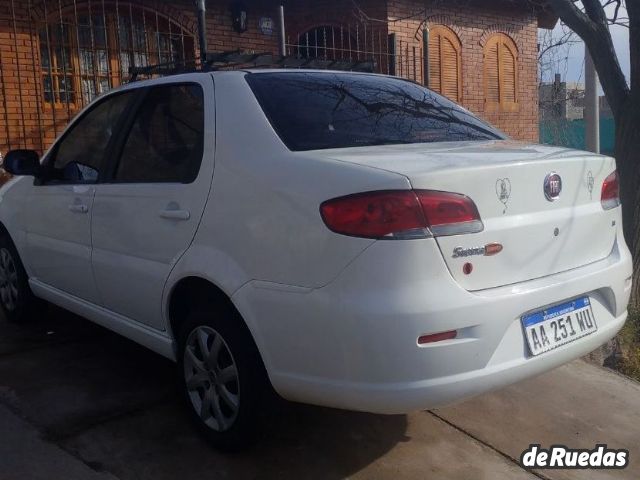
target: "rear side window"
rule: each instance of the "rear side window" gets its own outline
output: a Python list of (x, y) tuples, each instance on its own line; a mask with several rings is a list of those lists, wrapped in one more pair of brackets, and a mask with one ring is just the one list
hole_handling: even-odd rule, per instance
[(398, 144), (505, 139), (503, 134), (458, 105), (424, 87), (402, 79), (381, 76), (326, 72), (282, 72), (249, 74), (246, 78), (273, 127), (289, 149), (296, 151), (391, 144)]
[(181, 84), (152, 87), (138, 110), (130, 131), (124, 143), (121, 156), (115, 172), (115, 181), (125, 183), (192, 183), (198, 174), (202, 160), (204, 144), (204, 105), (202, 88), (196, 84)]

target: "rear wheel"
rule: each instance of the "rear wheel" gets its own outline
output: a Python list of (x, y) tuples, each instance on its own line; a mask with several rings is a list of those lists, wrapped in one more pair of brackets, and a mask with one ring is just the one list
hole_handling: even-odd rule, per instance
[(181, 329), (179, 366), (184, 394), (190, 413), (198, 428), (216, 447), (225, 450), (237, 450), (251, 443), (260, 431), (262, 403), (266, 389), (266, 374), (254, 342), (242, 321), (235, 312), (216, 312), (212, 309), (201, 308), (191, 313)]
[(16, 249), (8, 235), (5, 234), (0, 236), (0, 307), (6, 319), (11, 322), (19, 323), (29, 320), (42, 313), (46, 303), (34, 296), (28, 284), (28, 277)]

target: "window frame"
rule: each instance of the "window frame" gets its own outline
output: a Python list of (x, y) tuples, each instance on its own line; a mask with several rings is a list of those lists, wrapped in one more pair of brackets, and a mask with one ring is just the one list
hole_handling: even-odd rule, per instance
[(64, 132), (55, 142), (46, 154), (41, 163), (45, 174), (44, 176), (34, 178), (34, 186), (80, 185), (96, 185), (102, 183), (108, 168), (110, 155), (112, 155), (114, 146), (124, 126), (122, 120), (128, 118), (132, 110), (139, 101), (135, 95), (128, 101), (119, 118), (114, 124), (115, 130), (108, 142), (101, 159), (99, 161), (100, 168), (98, 172), (98, 179), (95, 181), (67, 181), (47, 177), (47, 173), (52, 169), (57, 157), (59, 147), (90, 113), (104, 103), (113, 99), (118, 96), (138, 92), (143, 89), (137, 88), (131, 88), (107, 93), (91, 103), (72, 121)]
[[(45, 23), (43, 27), (39, 29), (37, 34), (40, 49), (38, 55), (42, 93), (42, 101), (45, 109), (78, 109), (78, 84), (76, 71), (79, 71), (78, 56), (73, 52), (77, 50), (77, 42), (68, 23), (52, 21)], [(68, 50), (69, 71), (64, 64), (61, 70), (57, 68), (56, 49)], [(62, 100), (61, 91), (58, 85), (60, 78), (71, 78), (70, 86), (66, 93), (67, 101)], [(46, 100), (46, 90), (45, 83), (47, 78), (51, 78), (51, 101)], [(61, 34), (64, 38), (60, 41), (50, 32), (62, 26)], [(46, 50), (49, 64), (47, 68), (43, 65), (42, 50)], [(46, 37), (46, 42), (41, 38), (43, 31)], [(68, 100), (69, 95), (73, 95), (73, 101)]]
[[(134, 103), (128, 110), (126, 119), (118, 130), (118, 134), (113, 136), (113, 144), (109, 152), (110, 157), (107, 159), (104, 170), (105, 176), (98, 182), (102, 184), (123, 185), (190, 185), (196, 182), (201, 173), (206, 151), (206, 143), (205, 135), (207, 120), (207, 110), (205, 90), (200, 82), (184, 80), (184, 81), (160, 83), (139, 88), (141, 93)], [(198, 167), (197, 173), (191, 181), (187, 182), (176, 181), (170, 182), (164, 182), (148, 181), (140, 182), (120, 181), (116, 179), (117, 169), (122, 159), (126, 143), (130, 135), (131, 130), (146, 99), (151, 91), (156, 88), (163, 88), (181, 86), (197, 86), (202, 93), (203, 103), (203, 124), (202, 153)]]
[[(507, 113), (518, 112), (520, 108), (518, 85), (519, 85), (519, 54), (517, 46), (515, 42), (508, 34), (501, 32), (496, 32), (489, 37), (486, 41), (483, 50), (483, 74), (484, 102), (485, 112), (502, 112)], [(498, 71), (499, 102), (491, 101), (488, 98), (488, 88), (489, 88), (487, 71), (488, 67), (487, 58), (488, 49), (496, 42), (498, 51), (498, 63), (497, 67)], [(505, 75), (503, 67), (503, 59), (502, 50), (506, 48), (510, 52), (514, 59), (514, 102), (504, 100), (504, 90)]]
[[(457, 69), (458, 99), (448, 99), (459, 104), (463, 103), (463, 86), (462, 59), (462, 43), (457, 35), (452, 29), (445, 25), (441, 24), (437, 24), (428, 29), (428, 42), (429, 44), (434, 36), (439, 35), (444, 39), (448, 39), (456, 52)], [(431, 49), (427, 43), (429, 49), (427, 57), (429, 63), (427, 67), (428, 77), (427, 87), (440, 94), (444, 95), (442, 87), (443, 81), (442, 56), (442, 43), (440, 43), (440, 50), (438, 53), (440, 57), (440, 91), (436, 90), (431, 87)]]

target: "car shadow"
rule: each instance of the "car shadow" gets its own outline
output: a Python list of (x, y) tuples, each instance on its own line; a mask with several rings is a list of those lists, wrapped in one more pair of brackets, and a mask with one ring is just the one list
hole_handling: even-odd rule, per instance
[(331, 479), (348, 477), (371, 464), (402, 442), (406, 441), (407, 420), (406, 416), (382, 416), (295, 404), (277, 398), (264, 407), (269, 410), (264, 433), (257, 443), (245, 451), (232, 454), (219, 453), (205, 441), (191, 424), (180, 395), (175, 368), (172, 363), (122, 337), (58, 308), (51, 307), (45, 316), (23, 325), (12, 325), (0, 319), (0, 400), (40, 429), (46, 437), (79, 457), (95, 469), (108, 471), (123, 479), (134, 478), (172, 479), (179, 478), (281, 478), (298, 477)]

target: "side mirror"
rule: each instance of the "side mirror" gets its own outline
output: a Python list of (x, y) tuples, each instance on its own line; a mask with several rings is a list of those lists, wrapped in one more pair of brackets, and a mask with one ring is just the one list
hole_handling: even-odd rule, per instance
[(38, 153), (32, 150), (13, 150), (8, 152), (3, 161), (3, 166), (4, 170), (13, 175), (22, 176), (38, 176), (41, 170), (41, 167)]

